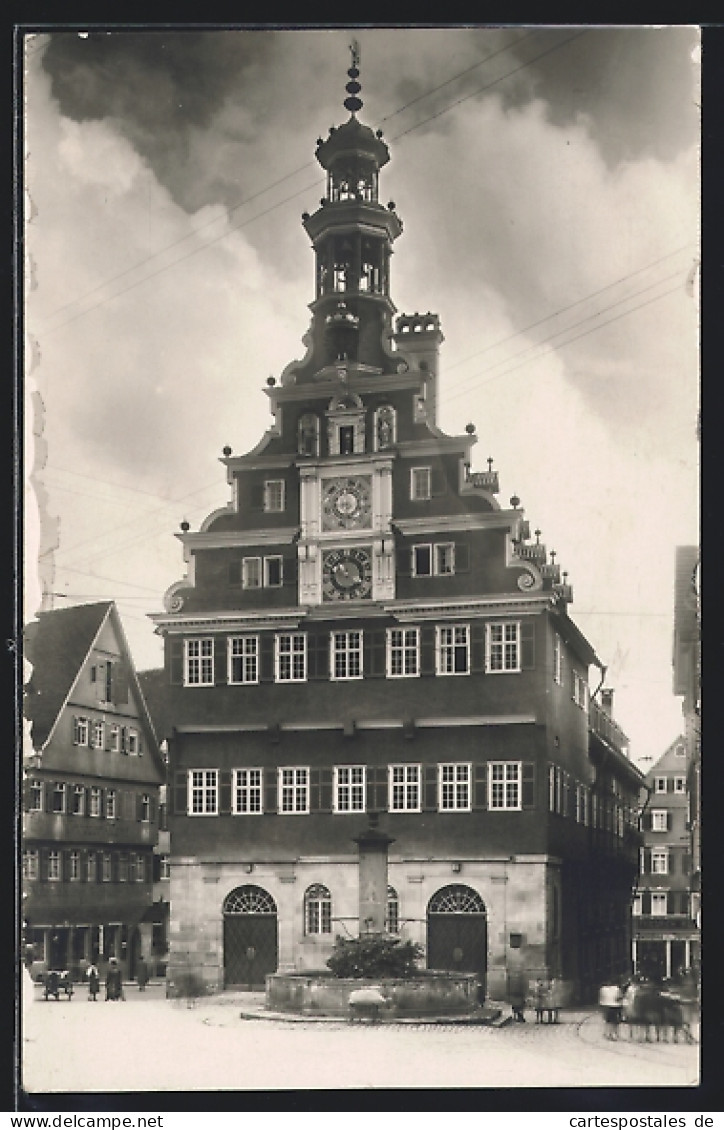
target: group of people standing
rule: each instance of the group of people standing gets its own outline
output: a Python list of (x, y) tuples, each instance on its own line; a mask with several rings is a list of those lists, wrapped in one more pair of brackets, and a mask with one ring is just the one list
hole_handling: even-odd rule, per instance
[[(123, 985), (122, 971), (116, 959), (112, 957), (109, 961), (105, 979), (105, 1000), (125, 1000)], [(98, 968), (94, 961), (85, 969), (88, 985), (89, 999), (96, 1002), (101, 986), (101, 982)], [(140, 991), (144, 991), (149, 980), (148, 965), (141, 954), (136, 967), (136, 980)]]

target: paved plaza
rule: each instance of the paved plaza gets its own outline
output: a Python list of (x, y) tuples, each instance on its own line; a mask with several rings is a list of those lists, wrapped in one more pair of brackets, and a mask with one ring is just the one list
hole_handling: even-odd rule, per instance
[(596, 1011), (563, 1011), (560, 1025), (535, 1026), (531, 1013), (527, 1023), (497, 1027), (461, 1024), (437, 1025), (418, 1023), (351, 1024), (341, 1019), (324, 1022), (240, 1017), (262, 1009), (262, 994), (226, 993), (188, 1007), (186, 1002), (166, 1001), (162, 985), (153, 985), (142, 995), (135, 986), (127, 986), (125, 1002), (89, 1001), (81, 985), (71, 1001), (44, 1001), (38, 996), (29, 1009), (23, 1048), (23, 1086), (27, 1092), (226, 1091), (337, 1089), (343, 1088), (692, 1087), (698, 1083), (699, 1045), (605, 1040), (602, 1021)]

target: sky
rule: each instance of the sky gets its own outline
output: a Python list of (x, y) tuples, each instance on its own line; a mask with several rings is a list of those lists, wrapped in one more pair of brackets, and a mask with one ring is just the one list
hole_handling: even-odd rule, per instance
[(325, 177), (313, 157), (317, 139), (349, 117), (342, 105), (352, 38), (360, 45), (363, 123), (383, 130), (392, 158), (381, 174), (380, 199), (394, 201), (405, 226), (391, 264), (391, 294), (399, 313), (437, 312), (442, 326), (438, 424), (451, 435), (476, 424), (475, 470), (486, 470), (489, 455), (499, 473), (501, 506), (517, 494), (527, 517), (567, 574), (575, 596), (569, 611), (606, 666), (616, 719), (631, 739), (631, 754), (646, 770), (682, 729), (681, 702), (672, 692), (674, 547), (699, 543), (698, 483), (699, 31), (694, 27), (535, 27), (337, 28), (326, 30), (66, 30), (25, 36), (25, 621), (46, 607), (115, 599), (138, 670), (162, 665), (162, 646), (148, 615), (162, 610), (163, 592), (185, 574), (178, 525), (187, 520), (193, 529), (230, 498), (220, 457), (226, 444), (238, 455), (254, 447), (271, 421), (263, 386), (303, 353), (314, 286), (313, 257), (300, 215), (317, 208)]

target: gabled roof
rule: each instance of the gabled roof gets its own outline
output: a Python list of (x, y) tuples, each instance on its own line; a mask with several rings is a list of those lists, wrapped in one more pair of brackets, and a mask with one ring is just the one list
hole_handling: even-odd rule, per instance
[(38, 614), (38, 620), (28, 625), (24, 631), (24, 656), (34, 667), (26, 687), (25, 715), (32, 724), (32, 739), (36, 750), (45, 742), (71, 690), (79, 671), (114, 603), (107, 601), (94, 604), (80, 605)]
[(81, 605), (39, 614), (37, 621), (26, 626), (24, 633), (24, 655), (34, 668), (26, 686), (24, 714), (31, 723), (32, 744), (35, 750), (43, 748), (51, 736), (59, 717), (73, 690), (83, 666), (105, 623), (109, 619), (120, 648), (121, 661), (133, 690), (141, 719), (152, 742), (151, 751), (154, 762), (161, 774), (165, 772), (158, 748), (158, 739), (138, 679), (118, 611), (113, 600), (93, 604)]

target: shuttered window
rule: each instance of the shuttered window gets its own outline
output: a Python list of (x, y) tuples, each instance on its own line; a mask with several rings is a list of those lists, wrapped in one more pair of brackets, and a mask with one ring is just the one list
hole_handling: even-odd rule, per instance
[(467, 763), (443, 763), (438, 766), (438, 806), (440, 811), (469, 811), (471, 807), (471, 765)]
[(420, 634), (418, 628), (394, 628), (387, 631), (387, 675), (391, 678), (416, 676), (420, 675)]
[(498, 673), (519, 672), (521, 668), (521, 634), (519, 621), (505, 621), (501, 622), (491, 622), (486, 625), (487, 630), (486, 645), (486, 672), (491, 673)]
[(351, 766), (335, 766), (334, 771), (334, 811), (339, 813), (360, 812), (365, 812), (366, 778), (366, 770), (364, 765), (355, 765)]
[(389, 811), (394, 812), (417, 812), (421, 811), (420, 778), (420, 764), (398, 764), (389, 766)]
[(261, 768), (235, 769), (233, 773), (232, 796), (232, 812), (236, 815), (259, 814), (263, 813), (263, 772)]
[(521, 809), (521, 800), (522, 768), (520, 762), (490, 762), (489, 767), (489, 808), (492, 810)]
[(468, 674), (470, 667), (470, 632), (469, 625), (438, 626), (436, 630), (436, 674), (441, 675)]

